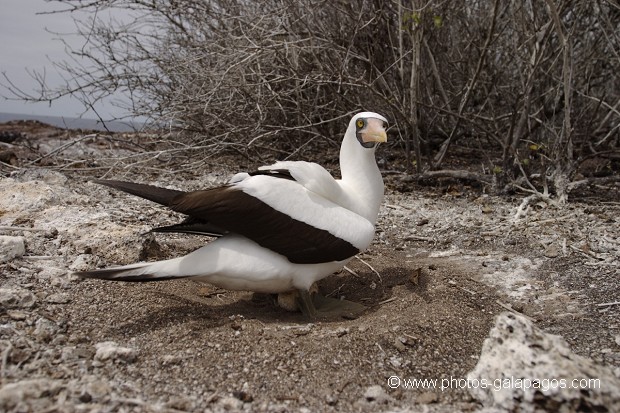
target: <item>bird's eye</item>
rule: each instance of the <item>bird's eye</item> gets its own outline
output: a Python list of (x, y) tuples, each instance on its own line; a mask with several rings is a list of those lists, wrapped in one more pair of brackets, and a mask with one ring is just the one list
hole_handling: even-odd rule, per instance
[(356, 126), (361, 129), (362, 128), (365, 126), (365, 123), (363, 119), (358, 119), (356, 122)]

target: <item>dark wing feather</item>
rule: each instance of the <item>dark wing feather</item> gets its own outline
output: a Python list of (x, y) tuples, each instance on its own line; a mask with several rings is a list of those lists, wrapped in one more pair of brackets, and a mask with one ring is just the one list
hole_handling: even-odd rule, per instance
[(285, 256), (293, 263), (317, 263), (346, 260), (358, 253), (358, 249), (348, 242), (333, 235), (327, 231), (316, 228), (304, 222), (295, 219), (275, 209), (258, 199), (234, 187), (227, 186), (213, 189), (185, 193), (174, 198), (170, 205), (173, 210), (215, 223), (230, 232), (242, 235), (256, 242), (262, 246)]
[(171, 201), (177, 196), (186, 193), (183, 191), (175, 190), (163, 188), (151, 185), (133, 183), (129, 182), (112, 180), (94, 180), (93, 182), (104, 185), (147, 199), (165, 206), (169, 206)]
[(278, 178), (290, 180), (295, 180), (288, 169), (270, 169), (266, 170), (258, 170), (248, 173), (248, 175), (253, 176), (263, 175)]
[[(220, 236), (226, 233), (234, 233), (247, 237), (263, 247), (283, 255), (293, 263), (310, 264), (346, 260), (360, 251), (350, 243), (333, 235), (327, 231), (315, 228), (311, 225), (293, 218), (275, 209), (258, 199), (230, 185), (201, 191), (186, 192), (161, 188), (155, 186), (118, 181), (100, 180), (95, 182), (115, 188), (167, 206), (173, 210), (191, 216), (187, 220), (179, 224), (154, 229), (155, 232), (181, 232), (200, 233), (215, 236)], [(292, 179), (286, 170), (276, 170), (275, 172), (259, 171), (257, 175), (269, 175), (277, 178)]]
[[(187, 193), (183, 191), (163, 188), (151, 185), (113, 180), (94, 180), (93, 182), (111, 187), (152, 201), (165, 206), (169, 207), (173, 199), (180, 195)], [(218, 237), (224, 235), (227, 231), (203, 219), (189, 217), (180, 223), (168, 226), (154, 228), (150, 232), (169, 233), (186, 233)]]
[(75, 272), (72, 274), (82, 278), (97, 279), (117, 281), (134, 282), (149, 282), (169, 280), (173, 280), (187, 277), (183, 276), (160, 276), (153, 274), (149, 274), (131, 275), (131, 270), (123, 268), (107, 268), (105, 269), (92, 270), (90, 271)]
[(183, 233), (201, 235), (215, 237), (220, 237), (229, 232), (209, 222), (191, 216), (180, 223), (168, 226), (158, 227), (151, 230), (151, 232), (164, 233)]

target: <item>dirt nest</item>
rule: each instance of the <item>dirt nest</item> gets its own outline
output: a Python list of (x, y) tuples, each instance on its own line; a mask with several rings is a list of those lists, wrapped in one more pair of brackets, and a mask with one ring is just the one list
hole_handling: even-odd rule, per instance
[[(139, 149), (102, 144), (96, 139), (83, 139), (63, 150), (67, 136), (38, 134), (25, 146), (12, 148), (24, 165), (44, 155), (45, 168), (11, 166), (0, 182), (0, 231), (4, 261), (0, 265), (0, 411), (155, 411), (159, 412), (246, 411), (475, 411), (483, 406), (464, 388), (405, 387), (406, 380), (465, 378), (478, 362), (483, 343), (497, 315), (508, 310), (528, 317), (545, 331), (562, 336), (574, 352), (620, 375), (620, 295), (620, 202), (577, 200), (560, 209), (535, 204), (522, 220), (513, 218), (521, 200), (489, 196), (470, 189), (419, 188), (406, 194), (393, 189), (404, 185), (392, 175), (373, 246), (342, 271), (320, 282), (322, 293), (366, 304), (369, 310), (356, 319), (334, 319), (309, 323), (301, 314), (284, 312), (271, 298), (223, 290), (191, 281), (131, 284), (75, 279), (70, 271), (183, 255), (205, 243), (205, 238), (176, 235), (142, 235), (151, 228), (179, 220), (174, 214), (148, 202), (88, 182), (87, 176), (127, 177), (124, 168), (99, 170), (101, 159), (113, 159), (116, 150), (127, 156)], [(131, 173), (131, 179), (181, 189), (193, 189), (223, 183), (234, 171), (234, 165), (216, 168), (203, 165), (203, 172), (157, 173), (152, 169)], [(98, 165), (80, 164), (80, 171), (63, 167), (86, 157), (100, 160)], [(402, 381), (400, 386), (390, 385), (393, 376)]]

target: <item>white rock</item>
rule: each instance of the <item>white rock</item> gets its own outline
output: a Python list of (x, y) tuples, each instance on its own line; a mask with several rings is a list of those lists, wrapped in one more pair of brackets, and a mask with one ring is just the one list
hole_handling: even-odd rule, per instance
[(30, 212), (39, 211), (47, 205), (58, 202), (60, 198), (50, 186), (40, 181), (18, 182), (12, 179), (4, 179), (0, 181), (0, 193), (4, 193), (0, 200), (0, 209), (9, 212)]
[(163, 356), (162, 360), (162, 364), (165, 365), (175, 365), (179, 364), (183, 361), (183, 357), (181, 355), (177, 354), (168, 354)]
[(36, 302), (36, 297), (32, 293), (27, 290), (15, 288), (0, 288), (0, 306), (6, 308), (29, 308), (33, 306)]
[(111, 394), (112, 390), (111, 386), (105, 381), (96, 379), (90, 382), (85, 385), (84, 392), (88, 394), (91, 398), (96, 400), (101, 399)]
[(37, 274), (37, 278), (41, 280), (52, 280), (56, 278), (60, 278), (64, 277), (67, 273), (66, 268), (53, 267), (51, 265), (44, 268)]
[(19, 258), (25, 254), (25, 245), (23, 237), (13, 236), (0, 236), (0, 262), (6, 262), (11, 260), (15, 258)]
[(220, 398), (217, 402), (217, 406), (221, 408), (225, 411), (233, 411), (231, 412), (240, 411), (243, 407), (243, 402), (235, 397), (227, 396)]
[(71, 300), (71, 296), (67, 293), (56, 293), (49, 295), (47, 298), (47, 302), (55, 304), (66, 304), (70, 302)]
[[(533, 323), (524, 317), (509, 313), (502, 313), (497, 317), (495, 325), (491, 330), (489, 336), (484, 342), (480, 359), (475, 367), (467, 376), (469, 393), (475, 398), (482, 402), (485, 407), (525, 413), (544, 411), (554, 411), (564, 413), (583, 411), (620, 411), (620, 380), (614, 376), (610, 369), (596, 364), (591, 360), (571, 352), (566, 342), (559, 336), (549, 334), (536, 327)], [(588, 379), (596, 380), (588, 383)]]
[(117, 360), (129, 363), (133, 362), (137, 357), (137, 353), (134, 349), (126, 347), (120, 347), (117, 343), (112, 341), (98, 343), (94, 346), (97, 348), (94, 358), (95, 360), (100, 362)]
[(39, 379), (30, 379), (4, 385), (0, 390), (0, 411), (7, 412), (14, 409), (18, 411), (38, 411), (37, 407), (43, 407), (37, 401), (37, 399), (47, 399), (50, 405), (54, 402), (50, 399), (54, 396), (62, 389), (62, 384), (59, 380)]
[(58, 326), (51, 321), (45, 318), (41, 317), (35, 323), (35, 328), (32, 334), (38, 340), (44, 342), (49, 342), (55, 336), (58, 331)]
[(70, 270), (75, 271), (84, 271), (91, 270), (98, 267), (98, 264), (100, 264), (99, 258), (92, 254), (80, 254), (76, 259), (69, 267)]
[(373, 385), (366, 388), (364, 393), (364, 397), (368, 402), (372, 402), (383, 403), (389, 401), (390, 397), (385, 391), (383, 387), (379, 385)]
[(22, 169), (11, 174), (11, 178), (19, 182), (44, 182), (51, 185), (56, 185), (62, 187), (66, 186), (68, 179), (66, 176), (59, 172), (43, 168), (32, 168), (28, 169)]

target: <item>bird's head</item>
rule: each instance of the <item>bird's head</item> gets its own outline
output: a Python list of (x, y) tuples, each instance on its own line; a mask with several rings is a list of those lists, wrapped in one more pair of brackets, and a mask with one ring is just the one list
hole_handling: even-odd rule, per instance
[(354, 132), (358, 142), (363, 148), (370, 149), (375, 148), (378, 143), (387, 142), (387, 135), (385, 129), (387, 125), (387, 119), (377, 113), (369, 112), (362, 112), (355, 115), (351, 120), (349, 126), (348, 131)]

